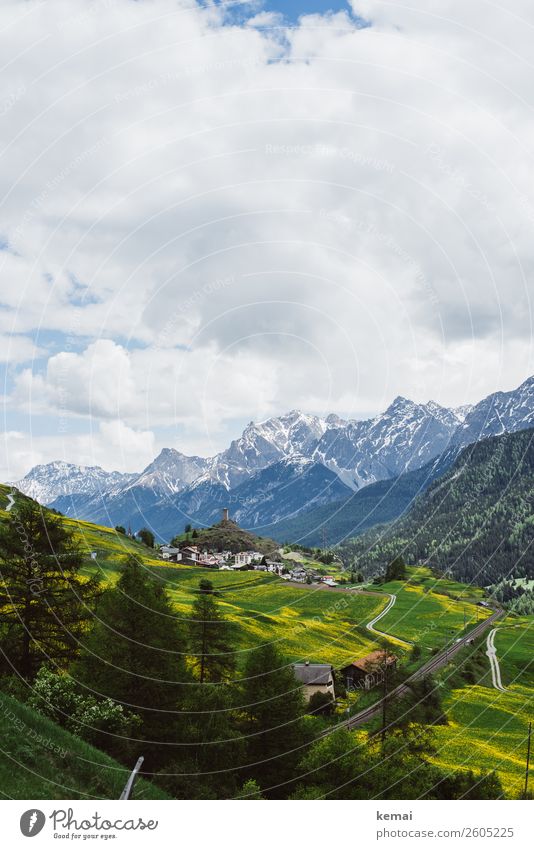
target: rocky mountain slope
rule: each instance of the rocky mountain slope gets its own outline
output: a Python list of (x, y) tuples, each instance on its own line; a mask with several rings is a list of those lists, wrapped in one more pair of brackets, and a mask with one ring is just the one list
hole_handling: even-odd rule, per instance
[(73, 493), (77, 493), (87, 496), (107, 492), (114, 489), (122, 489), (138, 476), (134, 474), (124, 474), (117, 472), (108, 472), (98, 466), (86, 466), (60, 461), (50, 463), (36, 466), (20, 481), (14, 484), (20, 491), (44, 505), (49, 505), (60, 496)]

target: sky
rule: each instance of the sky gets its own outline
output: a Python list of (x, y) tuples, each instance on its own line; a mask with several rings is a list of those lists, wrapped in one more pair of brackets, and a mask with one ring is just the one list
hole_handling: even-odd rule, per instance
[(225, 448), (247, 423), (296, 409), (362, 419), (384, 410), (396, 395), (453, 406), (474, 402), (498, 389), (511, 390), (534, 372), (532, 336), (534, 86), (532, 50), (534, 7), (526, 0), (501, 5), (487, 0), (415, 0), (409, 5), (374, 0), (201, 4), (186, 0), (6, 0), (0, 6), (0, 51), (3, 84), (0, 99), (0, 363), (3, 403), (0, 448), (0, 480), (18, 480), (35, 464), (60, 459), (127, 471), (140, 471), (164, 446), (207, 457)]

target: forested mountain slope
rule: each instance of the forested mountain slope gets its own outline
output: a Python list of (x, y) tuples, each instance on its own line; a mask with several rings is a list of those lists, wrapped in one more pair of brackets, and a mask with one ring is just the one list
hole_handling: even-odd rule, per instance
[(534, 539), (534, 430), (530, 429), (484, 440), (463, 450), (448, 471), (438, 479), (419, 497), (406, 515), (390, 525), (378, 527), (341, 546), (340, 550), (347, 562), (357, 562), (358, 569), (369, 575), (399, 553), (411, 563), (424, 561), (440, 571), (448, 571), (461, 581), (482, 585), (492, 584), (507, 575), (534, 578), (532, 547)]

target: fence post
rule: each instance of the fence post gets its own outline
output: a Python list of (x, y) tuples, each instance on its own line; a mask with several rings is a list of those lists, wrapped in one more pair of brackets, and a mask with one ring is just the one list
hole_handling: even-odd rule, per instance
[(128, 800), (133, 790), (134, 785), (138, 774), (144, 761), (144, 757), (140, 756), (134, 768), (131, 773), (125, 786), (120, 796), (120, 800)]

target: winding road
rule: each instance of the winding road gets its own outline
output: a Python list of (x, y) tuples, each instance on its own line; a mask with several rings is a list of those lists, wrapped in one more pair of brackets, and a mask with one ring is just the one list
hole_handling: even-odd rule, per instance
[(386, 637), (392, 641), (410, 648), (413, 644), (403, 640), (388, 633), (375, 628), (375, 624), (379, 621), (389, 612), (396, 602), (397, 596), (393, 594), (387, 594), (389, 597), (389, 601), (384, 609), (367, 624), (366, 627), (369, 631), (380, 636)]
[(494, 628), (487, 637), (487, 651), (486, 653), (489, 659), (490, 663), (493, 684), (494, 688), (504, 692), (506, 689), (502, 684), (500, 667), (494, 643), (496, 633), (498, 629)]
[[(435, 655), (418, 669), (403, 683), (390, 691), (387, 697), (388, 700), (400, 697), (408, 693), (410, 683), (437, 671), (449, 663), (450, 659), (456, 655), (466, 644), (479, 636), (499, 618), (503, 615), (503, 611), (499, 609), (485, 620), (477, 624), (474, 628), (443, 651)], [(384, 700), (381, 698), (376, 702), (348, 719), (335, 725), (323, 732), (320, 736), (325, 736), (341, 728), (352, 729), (372, 719), (381, 712)]]

